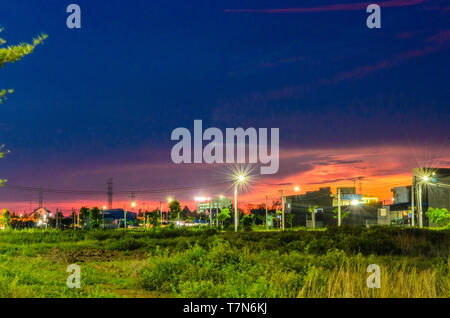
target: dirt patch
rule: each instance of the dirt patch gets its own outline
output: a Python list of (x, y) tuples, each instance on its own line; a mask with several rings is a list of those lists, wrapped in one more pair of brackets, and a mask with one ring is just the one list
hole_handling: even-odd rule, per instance
[(57, 247), (53, 247), (44, 256), (54, 262), (62, 262), (70, 264), (86, 262), (91, 262), (100, 261), (105, 262), (114, 260), (122, 257), (121, 252), (112, 250), (92, 249), (84, 249), (66, 250), (62, 250)]

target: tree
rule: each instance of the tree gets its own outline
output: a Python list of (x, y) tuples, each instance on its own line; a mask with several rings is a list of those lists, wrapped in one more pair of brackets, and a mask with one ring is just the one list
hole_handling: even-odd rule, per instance
[(86, 228), (88, 226), (89, 210), (87, 207), (82, 207), (80, 210), (79, 216), (80, 222), (82, 228)]
[(312, 228), (315, 229), (315, 214), (318, 207), (317, 205), (313, 206), (309, 206), (308, 208), (308, 212), (311, 213), (312, 217)]
[(217, 217), (219, 221), (222, 226), (224, 225), (225, 221), (231, 218), (230, 211), (228, 208), (223, 208), (217, 216)]
[[(6, 154), (10, 152), (9, 150), (3, 150), (5, 146), (6, 145), (0, 145), (0, 158), (4, 158)], [(0, 180), (0, 186), (1, 186), (8, 180), (1, 179)], [(0, 97), (0, 101), (1, 103), (1, 99)]]
[(450, 212), (446, 209), (445, 208), (441, 209), (429, 207), (426, 213), (426, 215), (432, 223), (433, 223), (439, 226), (446, 226), (450, 221)]
[(291, 229), (293, 225), (294, 214), (292, 213), (288, 213), (284, 216), (286, 217), (286, 222), (290, 225)]
[[(349, 216), (349, 212), (348, 210), (342, 211), (342, 206), (341, 208), (341, 222), (347, 217)], [(332, 212), (334, 213), (333, 217), (334, 219), (338, 219), (338, 210), (339, 210), (337, 206), (336, 208), (334, 208)]]
[(275, 218), (274, 218), (276, 223), (280, 230), (282, 229), (282, 218), (281, 220), (283, 212), (280, 210), (276, 210), (275, 213)]
[(174, 200), (169, 204), (170, 214), (170, 218), (173, 219), (177, 218), (179, 219), (181, 211), (181, 207), (180, 203), (176, 200)]
[(251, 230), (251, 226), (253, 222), (254, 215), (252, 214), (244, 214), (241, 219), (239, 223), (243, 225), (245, 231), (249, 231)]
[(72, 209), (71, 217), (72, 219), (72, 228), (75, 229), (76, 220), (77, 218), (77, 214), (75, 209)]
[(11, 216), (10, 212), (6, 209), (3, 209), (1, 214), (0, 215), (0, 229), (5, 229), (9, 228), (9, 224)]
[[(34, 38), (31, 44), (27, 43), (21, 43), (17, 45), (8, 46), (6, 47), (2, 47), (7, 41), (0, 37), (0, 67), (2, 67), (7, 63), (13, 63), (20, 60), (25, 56), (31, 54), (38, 45), (42, 43), (48, 37), (46, 34), (42, 34)], [(15, 91), (12, 89), (0, 89), (0, 103), (7, 98), (7, 95), (12, 93)], [(5, 29), (0, 28), (0, 33)]]
[[(24, 43), (19, 44), (6, 47), (1, 47), (7, 42), (2, 38), (0, 36), (0, 68), (6, 63), (13, 63), (20, 60), (23, 57), (33, 52), (34, 48), (38, 45), (42, 43), (48, 36), (45, 34), (43, 34), (33, 39), (32, 44)], [(12, 89), (0, 89), (0, 105), (7, 97), (7, 95), (11, 94), (15, 91)], [(0, 158), (4, 158), (2, 157), (10, 151), (3, 151), (4, 145), (0, 145)], [(7, 181), (0, 179), (0, 187)], [(5, 29), (0, 28), (0, 33)]]
[(99, 208), (97, 207), (93, 207), (93, 208), (89, 210), (89, 224), (91, 229), (97, 229), (100, 227), (101, 221), (101, 213)]
[(159, 227), (160, 223), (159, 210), (155, 210), (149, 213), (149, 222), (152, 226), (154, 228)]
[(192, 215), (192, 213), (189, 208), (190, 207), (186, 206), (183, 209), (182, 213), (182, 217), (185, 218), (186, 218)]

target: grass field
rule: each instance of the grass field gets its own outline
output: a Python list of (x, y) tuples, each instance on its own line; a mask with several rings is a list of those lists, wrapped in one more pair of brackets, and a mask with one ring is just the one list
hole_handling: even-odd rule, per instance
[[(116, 230), (92, 232), (44, 230), (0, 231), (0, 297), (450, 297), (449, 244), (450, 230), (428, 230), (374, 227), (370, 229), (343, 227), (317, 231), (298, 230), (282, 232), (219, 232), (213, 229), (149, 230)], [(65, 283), (70, 274), (65, 271), (69, 264), (78, 264), (81, 269), (81, 289), (69, 289)], [(381, 269), (381, 288), (367, 288), (366, 281), (370, 274), (366, 271), (368, 264), (378, 264)]]

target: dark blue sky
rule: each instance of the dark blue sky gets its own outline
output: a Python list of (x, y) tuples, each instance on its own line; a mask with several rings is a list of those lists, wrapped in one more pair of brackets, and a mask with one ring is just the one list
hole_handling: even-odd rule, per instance
[[(41, 32), (50, 35), (43, 45), (18, 63), (6, 65), (0, 72), (0, 88), (14, 88), (15, 92), (0, 108), (0, 139), (13, 153), (1, 163), (0, 174), (15, 184), (77, 187), (82, 181), (64, 177), (71, 171), (91, 171), (109, 165), (170, 164), (171, 132), (176, 127), (193, 127), (193, 119), (203, 119), (204, 126), (227, 127), (279, 127), (281, 148), (294, 149), (381, 147), (408, 144), (442, 145), (449, 137), (449, 77), (450, 11), (446, 1), (378, 1), (382, 8), (382, 30), (367, 29), (364, 2), (346, 0), (324, 1), (152, 1), (137, 0), (121, 1), (1, 0), (0, 23), (6, 30), (1, 35), (11, 44), (27, 41)], [(82, 30), (71, 30), (66, 27), (66, 6), (74, 1), (82, 8)], [(103, 186), (105, 179), (86, 179), (93, 188)], [(153, 187), (155, 182), (134, 181), (142, 186)], [(270, 11), (281, 8), (295, 8), (286, 12)], [(160, 177), (169, 185), (176, 179)]]

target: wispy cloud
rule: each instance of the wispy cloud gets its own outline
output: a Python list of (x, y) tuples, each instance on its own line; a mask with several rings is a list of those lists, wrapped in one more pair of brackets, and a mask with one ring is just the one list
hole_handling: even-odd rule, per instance
[[(321, 12), (344, 11), (357, 11), (365, 9), (369, 4), (374, 3), (372, 2), (345, 3), (339, 4), (335, 4), (313, 7), (280, 8), (260, 9), (225, 9), (224, 12), (237, 13), (268, 13), (272, 14), (287, 13), (310, 13)], [(382, 7), (400, 7), (411, 6), (425, 3), (428, 0), (391, 0), (377, 3)]]

